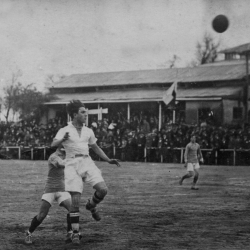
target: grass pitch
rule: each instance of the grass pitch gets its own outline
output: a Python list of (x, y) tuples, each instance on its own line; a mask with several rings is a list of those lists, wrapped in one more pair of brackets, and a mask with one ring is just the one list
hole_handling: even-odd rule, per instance
[[(181, 164), (139, 163), (133, 163), (123, 162), (121, 169), (103, 162), (97, 162), (97, 166), (102, 170), (104, 178), (109, 188), (109, 193), (100, 206), (100, 210), (103, 218), (100, 222), (95, 222), (85, 208), (86, 201), (93, 193), (93, 188), (86, 186), (81, 200), (80, 219), (81, 232), (83, 236), (79, 249), (108, 249), (171, 249), (175, 250), (188, 249), (192, 250), (209, 249), (229, 249), (250, 249), (250, 212), (249, 202), (250, 183), (249, 179), (250, 167), (216, 166), (202, 166), (198, 185), (200, 189), (196, 191), (190, 189), (192, 179), (185, 180), (181, 187), (178, 183), (179, 179), (186, 171)], [(0, 250), (35, 249), (40, 250), (65, 249), (64, 238), (66, 234), (66, 211), (55, 203), (48, 216), (33, 235), (35, 241), (33, 246), (24, 246), (23, 241), (24, 233), (29, 226), (31, 220), (38, 212), (47, 172), (47, 161), (0, 160), (0, 192), (1, 198), (0, 211), (0, 226), (1, 230), (0, 245)]]

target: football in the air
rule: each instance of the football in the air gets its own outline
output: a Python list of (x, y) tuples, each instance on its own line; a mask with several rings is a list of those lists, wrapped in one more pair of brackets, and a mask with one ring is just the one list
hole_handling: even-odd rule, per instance
[(229, 26), (229, 22), (228, 18), (224, 15), (218, 15), (213, 19), (212, 24), (212, 26), (214, 30), (218, 33), (222, 33), (226, 31), (227, 30)]

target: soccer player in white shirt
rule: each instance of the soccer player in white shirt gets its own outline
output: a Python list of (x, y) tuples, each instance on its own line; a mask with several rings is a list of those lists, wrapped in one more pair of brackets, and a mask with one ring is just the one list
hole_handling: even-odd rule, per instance
[(96, 143), (97, 140), (92, 130), (85, 126), (84, 126), (87, 116), (87, 111), (82, 103), (78, 100), (72, 100), (67, 107), (67, 111), (72, 120), (68, 125), (58, 131), (52, 143), (52, 147), (64, 146), (66, 152), (65, 175), (65, 190), (71, 193), (72, 203), (70, 210), (70, 219), (73, 232), (72, 237), (72, 242), (75, 246), (80, 244), (79, 231), (79, 211), (80, 199), (83, 189), (83, 182), (91, 185), (95, 190), (95, 192), (91, 199), (89, 199), (86, 205), (87, 210), (91, 211), (92, 216), (96, 221), (101, 219), (96, 207), (104, 198), (106, 196), (108, 189), (100, 171), (95, 164), (89, 155), (89, 148), (90, 146), (97, 155), (110, 164), (115, 164), (120, 167), (118, 160), (109, 158)]
[(188, 173), (182, 177), (179, 183), (181, 186), (184, 180), (185, 179), (194, 176), (193, 183), (191, 189), (194, 190), (198, 190), (198, 188), (196, 186), (199, 176), (199, 168), (200, 170), (199, 160), (199, 158), (202, 163), (204, 162), (201, 151), (200, 146), (197, 142), (196, 144), (196, 137), (195, 135), (191, 135), (191, 139), (190, 143), (187, 144), (185, 151), (184, 157), (185, 163), (185, 167), (187, 167), (187, 169)]

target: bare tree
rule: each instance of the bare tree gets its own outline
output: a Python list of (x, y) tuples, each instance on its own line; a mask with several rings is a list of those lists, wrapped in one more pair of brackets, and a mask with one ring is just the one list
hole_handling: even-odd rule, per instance
[(7, 86), (3, 88), (5, 96), (4, 99), (4, 106), (6, 110), (6, 114), (4, 115), (6, 119), (6, 122), (8, 122), (9, 115), (11, 110), (13, 111), (13, 115), (17, 110), (18, 112), (18, 97), (20, 93), (21, 89), (21, 85), (18, 81), (18, 79), (22, 74), (21, 70), (19, 70), (15, 73), (12, 73), (12, 77), (10, 83), (7, 83)]
[(200, 65), (208, 63), (211, 63), (215, 61), (218, 55), (218, 47), (220, 46), (220, 42), (215, 42), (214, 38), (210, 35), (211, 34), (206, 33), (205, 34), (202, 41), (197, 43), (196, 48), (197, 49), (196, 54), (197, 64)]
[(169, 68), (173, 68), (177, 65), (175, 65), (178, 60), (179, 62), (180, 58), (179, 56), (178, 58), (178, 56), (174, 54), (172, 59), (168, 61), (169, 65)]
[(190, 67), (195, 67), (204, 64), (211, 63), (215, 61), (218, 55), (218, 49), (220, 45), (220, 42), (216, 42), (212, 36), (210, 34), (206, 33), (205, 34), (201, 42), (198, 42), (196, 46), (196, 58), (189, 62), (187, 66)]
[(35, 119), (39, 120), (42, 116), (47, 110), (47, 106), (43, 104), (57, 98), (49, 93), (43, 93), (37, 90), (33, 83), (32, 83), (24, 87), (18, 80), (19, 76), (21, 76), (21, 71), (12, 74), (12, 77), (10, 81), (4, 89), (4, 106), (6, 110), (5, 118), (7, 123), (9, 117), (11, 109), (14, 115), (17, 111), (20, 115), (20, 119)]
[(49, 74), (49, 76), (48, 74), (45, 82), (45, 86), (48, 88), (52, 86), (57, 82), (63, 80), (65, 77), (65, 75), (60, 74), (56, 75), (52, 74)]
[(175, 54), (174, 54), (170, 60), (167, 60), (157, 66), (160, 68), (174, 68), (176, 67), (176, 63), (181, 60), (181, 58)]
[(48, 107), (43, 103), (56, 99), (52, 94), (48, 93), (43, 93), (37, 90), (33, 85), (34, 84), (30, 84), (25, 87), (22, 87), (20, 93), (19, 92), (18, 105), (21, 119), (25, 119), (29, 120), (30, 119), (34, 119), (39, 120), (48, 109)]

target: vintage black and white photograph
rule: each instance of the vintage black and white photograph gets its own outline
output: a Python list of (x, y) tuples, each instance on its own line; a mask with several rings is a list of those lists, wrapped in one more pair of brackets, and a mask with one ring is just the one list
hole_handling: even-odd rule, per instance
[(0, 212), (0, 250), (60, 250), (73, 249), (96, 250), (250, 250), (250, 65), (250, 0), (0, 0)]

